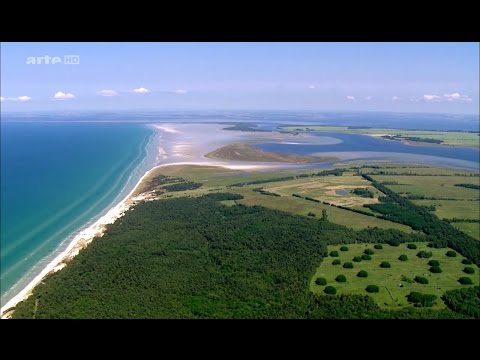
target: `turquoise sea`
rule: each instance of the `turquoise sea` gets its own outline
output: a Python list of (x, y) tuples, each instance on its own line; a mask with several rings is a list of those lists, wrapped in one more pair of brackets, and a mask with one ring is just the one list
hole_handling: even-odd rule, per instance
[(1, 303), (4, 304), (32, 279), (54, 256), (67, 246), (71, 235), (93, 221), (114, 204), (122, 200), (133, 188), (143, 174), (155, 164), (158, 151), (157, 132), (146, 124), (42, 122), (1, 122), (1, 129), (1, 280)]

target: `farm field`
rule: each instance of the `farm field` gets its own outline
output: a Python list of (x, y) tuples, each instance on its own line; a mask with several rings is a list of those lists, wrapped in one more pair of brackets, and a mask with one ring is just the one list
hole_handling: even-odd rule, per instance
[[(429, 248), (426, 243), (415, 243), (418, 249), (408, 249), (405, 243), (397, 247), (383, 244), (383, 249), (375, 249), (373, 244), (347, 244), (348, 251), (340, 251), (341, 245), (328, 247), (328, 252), (338, 251), (339, 257), (327, 256), (318, 268), (310, 283), (310, 290), (322, 295), (326, 286), (333, 286), (337, 289), (337, 294), (356, 294), (371, 295), (380, 306), (390, 308), (397, 308), (409, 305), (406, 297), (410, 292), (415, 291), (427, 294), (432, 294), (437, 296), (435, 308), (446, 307), (441, 298), (445, 291), (465, 287), (458, 282), (459, 277), (470, 277), (475, 285), (479, 285), (479, 268), (475, 265), (466, 265), (462, 264), (463, 257), (459, 254), (455, 257), (449, 257), (445, 255), (449, 248), (437, 249)], [(370, 260), (363, 260), (359, 263), (351, 260), (356, 256), (361, 256), (367, 248), (374, 252)], [(436, 274), (430, 272), (428, 263), (431, 259), (439, 261), (442, 273)], [(428, 259), (416, 257), (416, 253), (422, 250), (432, 252), (433, 256)], [(378, 293), (368, 294), (365, 289), (369, 285), (376, 285), (380, 288)], [(416, 276), (428, 278), (428, 284), (420, 284), (414, 281)], [(463, 270), (466, 266), (473, 267), (476, 271), (471, 275), (464, 274)], [(327, 280), (327, 285), (316, 285), (315, 280), (321, 276)], [(369, 277), (363, 278), (356, 276), (361, 269), (367, 271)], [(335, 281), (336, 277), (341, 274), (345, 275), (347, 281), (343, 283)], [(380, 264), (385, 261), (391, 263), (391, 268), (381, 268)], [(343, 268), (344, 262), (352, 262), (353, 269)], [(401, 254), (406, 254), (409, 260), (403, 261), (398, 259)], [(341, 261), (341, 265), (333, 265), (332, 262), (337, 259)]]
[[(412, 229), (408, 226), (342, 209), (336, 207), (310, 201), (292, 196), (292, 192), (300, 191), (306, 196), (316, 196), (332, 203), (361, 209), (367, 212), (371, 210), (362, 207), (362, 203), (373, 203), (378, 202), (377, 198), (380, 193), (368, 184), (370, 183), (359, 176), (355, 176), (351, 173), (346, 173), (342, 176), (328, 176), (299, 178), (299, 179), (248, 185), (236, 187), (228, 187), (233, 184), (254, 181), (261, 181), (303, 174), (313, 174), (320, 170), (273, 171), (249, 173), (213, 167), (207, 167), (188, 165), (176, 165), (158, 169), (155, 175), (159, 174), (178, 177), (191, 181), (203, 183), (203, 187), (193, 190), (172, 192), (161, 195), (160, 198), (191, 196), (199, 196), (213, 192), (228, 192), (242, 194), (245, 199), (233, 201), (227, 201), (225, 205), (232, 205), (236, 203), (248, 205), (258, 205), (299, 215), (306, 216), (310, 213), (318, 218), (322, 217), (322, 210), (326, 209), (329, 221), (358, 230), (370, 227), (387, 229), (391, 228), (410, 233)], [(365, 198), (348, 193), (347, 195), (337, 195), (334, 188), (339, 186), (343, 189), (348, 190), (359, 187), (371, 189), (375, 194), (375, 198)], [(279, 193), (280, 197), (265, 195), (252, 191), (257, 188)]]
[[(458, 222), (452, 222), (452, 226), (454, 226), (466, 234), (480, 241), (480, 223), (476, 222), (462, 222), (457, 219), (480, 220), (480, 190), (458, 186), (458, 184), (465, 184), (480, 185), (480, 178), (477, 176), (470, 176), (473, 172), (460, 172), (459, 170), (447, 169), (423, 168), (386, 168), (382, 169), (370, 168), (362, 168), (361, 172), (378, 172), (419, 173), (426, 174), (421, 176), (403, 175), (383, 175), (379, 174), (371, 175), (374, 179), (382, 183), (389, 188), (401, 195), (411, 199), (413, 203), (423, 206), (432, 206), (435, 208), (434, 213), (438, 218), (451, 220), (456, 218)], [(424, 196), (430, 199), (414, 199)]]

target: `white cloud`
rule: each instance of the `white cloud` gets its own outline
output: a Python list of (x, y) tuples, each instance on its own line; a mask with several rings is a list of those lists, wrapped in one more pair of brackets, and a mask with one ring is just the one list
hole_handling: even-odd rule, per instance
[(367, 102), (368, 101), (372, 100), (372, 97), (371, 96), (367, 96), (364, 98)]
[(444, 94), (443, 96), (445, 100), (450, 102), (457, 101), (463, 102), (464, 101), (469, 102), (473, 100), (468, 96), (466, 95), (462, 95), (458, 93), (453, 93), (451, 94)]
[(395, 96), (393, 96), (392, 99), (394, 101), (400, 100), (402, 98)]
[(143, 87), (139, 87), (141, 88), (137, 88), (132, 91), (135, 93), (148, 93), (151, 91)]
[(118, 92), (117, 92), (113, 90), (102, 90), (97, 92), (97, 95), (106, 97), (110, 97), (118, 95)]
[(23, 102), (27, 102), (31, 100), (32, 100), (32, 98), (24, 95), (25, 96), (20, 96), (11, 98), (7, 98), (1, 97), (1, 102), (8, 101)]
[(453, 94), (435, 95), (425, 95), (420, 99), (427, 102), (469, 102), (473, 99), (466, 95), (463, 95), (459, 93), (451, 93)]
[(350, 101), (354, 101), (357, 99), (353, 96), (349, 96), (351, 95), (347, 96), (346, 95), (346, 99)]
[(309, 89), (315, 89), (316, 88), (315, 85), (311, 85), (310, 84)]
[(31, 100), (32, 98), (28, 96), (20, 96), (14, 99), (17, 101), (26, 102)]
[(178, 90), (176, 90), (175, 93), (178, 94), (185, 94), (189, 91), (180, 89)]
[(53, 95), (54, 99), (59, 100), (65, 100), (74, 99), (75, 97), (76, 96), (71, 93), (65, 93), (61, 91), (59, 91)]
[(0, 97), (0, 101), (3, 102), (5, 101), (5, 98), (4, 97)]
[(422, 100), (429, 102), (440, 102), (442, 99), (442, 97), (437, 95), (423, 95)]

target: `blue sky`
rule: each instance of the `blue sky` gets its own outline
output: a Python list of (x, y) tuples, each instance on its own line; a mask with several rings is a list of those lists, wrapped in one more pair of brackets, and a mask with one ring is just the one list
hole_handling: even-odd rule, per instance
[[(479, 43), (1, 43), (1, 106), (3, 111), (62, 110), (133, 110), (137, 109), (172, 110), (233, 110), (254, 110), (258, 109), (277, 110), (358, 111), (362, 110), (377, 111), (451, 113), (477, 114), (479, 107)], [(46, 55), (60, 58), (61, 62), (56, 64), (26, 64)], [(63, 64), (65, 55), (78, 55), (79, 65)]]

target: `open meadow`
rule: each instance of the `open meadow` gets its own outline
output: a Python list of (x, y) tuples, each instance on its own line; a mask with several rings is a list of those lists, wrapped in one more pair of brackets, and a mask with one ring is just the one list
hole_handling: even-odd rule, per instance
[[(397, 247), (384, 244), (382, 249), (376, 249), (373, 244), (347, 244), (348, 251), (340, 251), (341, 245), (328, 247), (329, 255), (334, 251), (338, 252), (338, 257), (327, 256), (318, 268), (310, 283), (310, 288), (314, 293), (323, 294), (326, 286), (332, 286), (336, 288), (338, 294), (357, 294), (370, 295), (381, 307), (396, 308), (408, 305), (407, 296), (412, 291), (436, 295), (437, 299), (434, 307), (439, 308), (446, 307), (441, 298), (445, 291), (466, 287), (458, 282), (459, 277), (470, 277), (474, 285), (479, 285), (479, 268), (475, 265), (466, 265), (462, 264), (463, 257), (459, 254), (455, 257), (446, 256), (448, 248), (439, 249), (429, 248), (426, 243), (415, 243), (418, 249), (408, 249), (406, 242)], [(431, 266), (427, 263), (434, 259), (439, 262), (442, 273), (434, 273), (430, 271)], [(370, 260), (363, 260), (356, 262), (352, 259), (363, 256), (368, 248), (373, 251)], [(421, 258), (417, 256), (418, 252), (422, 250), (433, 253), (431, 258)], [(369, 285), (376, 285), (379, 289), (379, 293), (368, 293), (365, 288)], [(467, 274), (463, 271), (465, 267), (474, 267), (475, 274)], [(326, 285), (317, 285), (315, 282), (317, 278), (326, 278)], [(428, 284), (422, 284), (414, 280), (417, 276), (427, 279)], [(335, 280), (338, 275), (345, 275), (347, 282), (339, 282)], [(382, 262), (387, 262), (391, 265), (390, 269), (379, 267)], [(363, 270), (367, 272), (368, 277), (359, 277), (358, 273)], [(354, 268), (344, 268), (344, 263), (351, 263)], [(398, 260), (401, 255), (407, 255), (407, 261)], [(334, 260), (339, 260), (340, 264), (333, 265)]]

